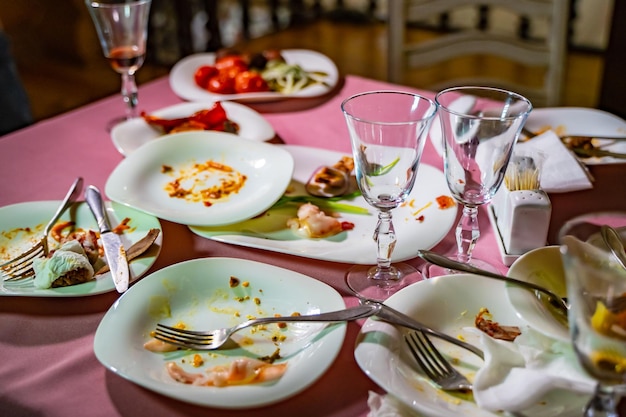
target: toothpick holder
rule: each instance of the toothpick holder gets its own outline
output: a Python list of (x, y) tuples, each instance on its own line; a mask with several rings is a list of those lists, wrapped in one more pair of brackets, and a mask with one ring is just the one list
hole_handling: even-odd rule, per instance
[(492, 201), (490, 218), (499, 235), (504, 263), (509, 265), (519, 256), (533, 249), (546, 245), (551, 215), (551, 203), (547, 194), (542, 190), (519, 190), (511, 191), (504, 185), (498, 192)]

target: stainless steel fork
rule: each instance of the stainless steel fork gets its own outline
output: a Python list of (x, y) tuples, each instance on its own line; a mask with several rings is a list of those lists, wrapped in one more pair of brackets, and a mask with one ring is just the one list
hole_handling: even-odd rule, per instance
[(413, 356), (420, 367), (426, 375), (429, 378), (443, 390), (458, 391), (472, 390), (472, 385), (469, 380), (454, 368), (451, 364), (439, 351), (430, 340), (427, 335), (420, 331), (415, 331), (405, 334), (405, 340)]
[(220, 347), (236, 332), (242, 329), (252, 326), (273, 323), (300, 322), (338, 322), (347, 321), (370, 317), (379, 311), (380, 307), (373, 305), (360, 305), (360, 306), (347, 309), (330, 312), (311, 315), (271, 317), (266, 317), (248, 320), (234, 327), (218, 329), (209, 331), (196, 331), (181, 329), (164, 325), (159, 323), (154, 333), (155, 338), (164, 342), (190, 349), (199, 350), (213, 350)]
[(78, 177), (72, 184), (60, 206), (45, 227), (43, 234), (32, 247), (18, 256), (6, 262), (0, 264), (0, 278), (6, 283), (10, 282), (12, 283), (34, 278), (34, 272), (32, 264), (34, 259), (47, 256), (49, 252), (48, 243), (48, 236), (58, 220), (72, 203), (77, 199), (82, 189), (83, 177)]

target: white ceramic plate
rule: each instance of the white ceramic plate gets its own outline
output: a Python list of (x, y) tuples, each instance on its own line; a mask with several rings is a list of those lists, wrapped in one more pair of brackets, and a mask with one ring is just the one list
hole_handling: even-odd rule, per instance
[[(561, 136), (570, 133), (582, 135), (617, 135), (626, 136), (626, 121), (610, 113), (595, 109), (587, 108), (564, 107), (560, 108), (541, 108), (533, 109), (528, 118), (525, 127), (532, 131), (538, 131), (547, 127), (552, 129)], [(438, 153), (442, 155), (441, 127), (439, 120), (434, 120), (430, 132), (430, 139)], [(626, 153), (626, 141), (615, 142), (608, 140), (598, 140), (596, 145), (601, 145), (604, 149), (620, 153)], [(587, 165), (615, 163), (624, 163), (626, 159), (604, 157), (602, 158), (580, 158)]]
[[(341, 221), (351, 222), (355, 225), (354, 229), (326, 239), (308, 239), (298, 236), (286, 226), (287, 219), (296, 217), (298, 204), (268, 211), (265, 215), (243, 222), (223, 227), (191, 227), (191, 230), (201, 236), (223, 242), (330, 261), (363, 264), (375, 263), (376, 245), (372, 237), (377, 221), (376, 212), (361, 196), (351, 200), (341, 202), (369, 209), (369, 215), (338, 213)], [(392, 256), (394, 262), (414, 258), (416, 249), (428, 249), (436, 245), (448, 232), (455, 222), (457, 211), (456, 207), (443, 210), (438, 208), (435, 197), (450, 194), (442, 172), (431, 166), (423, 164), (419, 168), (417, 180), (408, 201), (412, 201), (412, 206), (399, 207), (393, 211), (393, 219), (398, 241)], [(291, 154), (295, 161), (293, 180), (288, 189), (295, 191), (289, 195), (305, 195), (304, 184), (315, 170), (322, 165), (332, 165), (348, 154), (327, 150), (298, 146), (286, 145), (282, 147)], [(430, 205), (416, 215), (413, 213), (428, 205)], [(424, 216), (424, 222), (417, 220), (420, 215)]]
[[(0, 253), (2, 257), (0, 262), (10, 259), (20, 253), (25, 248), (31, 247), (34, 240), (38, 240), (42, 233), (45, 226), (60, 205), (61, 201), (41, 201), (16, 204), (0, 208)], [(34, 287), (32, 281), (18, 284), (0, 283), (0, 296), (70, 297), (78, 297), (98, 294), (116, 290), (110, 273), (99, 275), (93, 280), (81, 284), (58, 288), (40, 289)], [(113, 228), (127, 217), (131, 219), (129, 223), (130, 229), (120, 236), (126, 249), (147, 235), (149, 230), (155, 228), (162, 230), (159, 221), (154, 217), (128, 207), (119, 204), (107, 202), (106, 207), (108, 216)], [(152, 247), (142, 256), (129, 263), (131, 282), (136, 280), (144, 274), (155, 262), (162, 245), (162, 234), (160, 233)], [(85, 203), (76, 203), (64, 213), (60, 220), (73, 220), (78, 228), (98, 231), (97, 221)], [(30, 228), (30, 233), (8, 234), (18, 228)], [(55, 248), (57, 244), (50, 238), (50, 248)]]
[[(417, 412), (430, 417), (493, 417), (504, 415), (483, 410), (468, 398), (439, 390), (419, 371), (403, 340), (403, 332), (394, 326), (369, 318), (361, 329), (355, 349), (355, 357), (359, 366), (373, 381)], [(473, 327), (474, 318), (482, 307), (487, 307), (493, 315), (494, 319), (502, 324), (523, 326), (523, 322), (518, 318), (507, 302), (504, 283), (472, 275), (458, 274), (439, 277), (419, 282), (403, 289), (389, 298), (386, 304), (432, 327), (450, 335), (463, 337), (469, 343), (479, 345), (478, 335), (468, 332), (464, 327)], [(524, 415), (536, 417), (579, 416), (587, 397), (553, 392), (545, 397), (541, 403), (525, 411)], [(433, 338), (433, 342), (449, 357), (457, 359), (458, 369), (472, 380), (482, 361), (468, 351)]]
[[(222, 106), (226, 112), (228, 119), (238, 124), (239, 128), (237, 135), (245, 139), (260, 141), (271, 140), (275, 135), (275, 131), (266, 119), (257, 112), (244, 105), (232, 102), (221, 102)], [(123, 155), (127, 156), (146, 143), (163, 136), (163, 134), (145, 122), (143, 118), (135, 118), (116, 125), (111, 132), (111, 138), (117, 150)], [(168, 119), (187, 117), (198, 111), (211, 108), (212, 103), (182, 103), (155, 111), (149, 114), (158, 117)]]
[[(332, 364), (340, 351), (345, 335), (345, 324), (291, 323), (283, 330), (256, 331), (242, 330), (233, 336), (233, 340), (241, 342), (245, 338), (244, 348), (234, 343), (211, 352), (179, 351), (163, 354), (153, 353), (144, 349), (143, 345), (158, 322), (171, 325), (182, 321), (191, 329), (210, 329), (234, 325), (245, 320), (248, 313), (257, 316), (289, 315), (294, 312), (312, 314), (346, 308), (342, 298), (332, 287), (310, 277), (288, 270), (248, 260), (228, 258), (207, 258), (188, 261), (164, 268), (146, 277), (122, 296), (104, 316), (95, 334), (94, 351), (99, 361), (111, 371), (143, 387), (179, 400), (204, 406), (235, 409), (257, 407), (277, 402), (301, 392), (321, 377)], [(279, 380), (269, 383), (215, 387), (185, 385), (171, 379), (165, 368), (166, 362), (173, 361), (193, 372), (230, 362), (239, 357), (259, 357), (273, 354), (278, 346), (270, 338), (278, 332), (286, 336), (285, 340), (279, 343), (281, 362), (287, 362), (287, 371)], [(205, 362), (202, 368), (194, 368), (188, 364), (193, 353), (200, 353)], [(247, 287), (229, 288), (229, 280), (232, 275), (251, 284)], [(250, 299), (243, 302), (234, 298), (250, 294)], [(253, 296), (261, 299), (258, 306), (253, 300)]]
[(231, 100), (255, 102), (271, 101), (297, 97), (301, 98), (321, 96), (329, 92), (337, 84), (339, 77), (338, 69), (332, 60), (320, 53), (312, 50), (286, 49), (281, 52), (287, 63), (300, 65), (305, 71), (319, 71), (327, 73), (326, 85), (314, 85), (303, 89), (293, 94), (286, 94), (275, 92), (268, 92), (233, 94), (224, 95), (212, 93), (196, 85), (194, 78), (194, 73), (202, 65), (213, 65), (215, 61), (215, 53), (203, 53), (191, 55), (182, 59), (174, 65), (170, 73), (170, 85), (173, 91), (182, 99), (192, 101), (204, 101)]
[[(540, 108), (533, 110), (529, 116), (526, 127), (532, 131), (538, 130), (549, 127), (561, 135), (571, 133), (583, 135), (617, 135), (626, 136), (626, 121), (616, 115), (600, 110), (587, 108), (565, 107), (563, 108)], [(612, 141), (603, 140), (598, 141), (598, 145), (605, 145), (604, 149), (620, 153), (626, 153), (626, 141), (612, 143)], [(587, 164), (625, 163), (626, 159), (605, 157), (601, 158), (589, 158), (581, 159)]]
[[(548, 246), (532, 250), (519, 257), (511, 266), (507, 275), (520, 280), (534, 283), (545, 287), (560, 296), (566, 297), (565, 276), (558, 246)], [(511, 305), (521, 319), (537, 331), (551, 337), (565, 341), (570, 340), (568, 327), (557, 319), (536, 296), (533, 292), (514, 285), (507, 285), (506, 292)]]
[[(283, 194), (289, 183), (293, 170), (293, 157), (282, 148), (262, 142), (250, 141), (229, 133), (205, 131), (174, 133), (145, 144), (140, 152), (132, 153), (116, 167), (107, 181), (105, 190), (110, 199), (166, 220), (188, 225), (221, 225), (239, 222), (254, 217), (273, 205)], [(170, 197), (165, 188), (166, 184), (174, 180), (174, 176), (162, 172), (164, 165), (172, 168), (175, 173), (196, 163), (203, 163), (210, 160), (227, 165), (246, 177), (245, 183), (239, 191), (219, 200), (207, 207), (201, 202), (190, 202), (184, 199)], [(211, 176), (205, 179), (195, 175), (197, 189), (212, 185), (217, 180)]]

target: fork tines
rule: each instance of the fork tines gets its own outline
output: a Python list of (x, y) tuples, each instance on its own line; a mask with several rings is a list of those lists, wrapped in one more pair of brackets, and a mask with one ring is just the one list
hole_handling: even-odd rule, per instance
[(27, 251), (13, 259), (0, 265), (1, 276), (4, 282), (11, 282), (20, 281), (34, 276), (34, 271), (32, 265), (34, 259), (41, 257), (46, 256), (46, 245), (39, 243)]
[(471, 390), (471, 383), (451, 365), (449, 361), (445, 358), (424, 333), (420, 331), (416, 331), (405, 334), (405, 339), (410, 350), (416, 361), (428, 378), (445, 390)]
[(195, 348), (199, 349), (211, 344), (213, 337), (212, 335), (205, 332), (200, 332), (189, 330), (183, 330), (158, 323), (154, 335), (155, 339), (168, 343), (187, 348)]

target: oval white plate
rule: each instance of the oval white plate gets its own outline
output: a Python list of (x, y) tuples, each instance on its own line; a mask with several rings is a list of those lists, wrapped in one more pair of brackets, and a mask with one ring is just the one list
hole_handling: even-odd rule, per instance
[[(61, 201), (41, 201), (16, 204), (0, 208), (0, 248), (2, 254), (6, 254), (9, 259), (17, 255), (22, 250), (31, 246), (34, 240), (39, 238), (45, 226), (60, 205)], [(65, 287), (45, 289), (35, 288), (31, 282), (18, 284), (0, 283), (0, 296), (70, 297), (77, 297), (98, 294), (116, 290), (110, 273), (99, 275), (95, 279), (85, 283)], [(147, 235), (149, 230), (155, 228), (161, 230), (160, 222), (154, 217), (128, 207), (116, 203), (106, 202), (107, 214), (113, 228), (127, 217), (131, 219), (129, 224), (131, 228), (120, 236), (126, 249)], [(152, 247), (142, 256), (129, 263), (131, 282), (136, 280), (144, 274), (155, 262), (162, 246), (162, 233), (160, 233)], [(81, 202), (75, 204), (65, 212), (60, 221), (74, 220), (77, 228), (98, 231), (98, 225), (93, 215), (86, 204)], [(18, 228), (30, 228), (33, 232), (26, 235), (20, 234), (19, 239), (9, 239), (6, 233)], [(5, 260), (3, 256), (0, 262)]]
[(327, 73), (326, 85), (314, 85), (303, 89), (293, 94), (286, 94), (275, 92), (267, 92), (232, 94), (225, 95), (212, 93), (196, 85), (194, 78), (194, 73), (202, 65), (213, 65), (215, 61), (215, 53), (203, 53), (191, 55), (182, 59), (174, 65), (170, 73), (170, 85), (173, 91), (182, 99), (192, 101), (204, 101), (231, 100), (254, 102), (270, 101), (298, 97), (316, 97), (328, 93), (338, 83), (339, 75), (338, 70), (334, 62), (324, 55), (316, 51), (297, 49), (286, 49), (281, 52), (287, 63), (300, 65), (305, 71), (319, 71)]
[[(356, 361), (363, 371), (377, 384), (416, 411), (430, 417), (494, 417), (503, 415), (480, 409), (474, 402), (436, 388), (422, 373), (417, 371), (418, 367), (405, 345), (402, 331), (392, 325), (368, 318), (359, 335), (355, 350)], [(487, 307), (493, 315), (494, 319), (502, 324), (523, 326), (523, 322), (518, 318), (507, 302), (504, 283), (473, 275), (457, 274), (425, 280), (404, 288), (387, 300), (386, 304), (434, 328), (450, 335), (463, 337), (468, 343), (479, 345), (478, 335), (468, 332), (464, 327), (473, 327), (475, 316), (482, 307)], [(536, 417), (579, 416), (587, 397), (574, 394), (555, 393), (546, 396), (540, 404), (525, 411), (524, 415)], [(433, 342), (446, 354), (458, 360), (458, 367), (471, 381), (482, 361), (473, 354), (463, 349), (432, 338)]]
[[(238, 136), (242, 138), (257, 141), (264, 141), (272, 139), (275, 135), (274, 129), (264, 117), (254, 110), (244, 105), (232, 102), (221, 102), (222, 106), (226, 112), (228, 119), (238, 124), (239, 128)], [(165, 135), (152, 127), (141, 118), (135, 118), (116, 125), (111, 131), (111, 138), (116, 148), (122, 155), (127, 156), (146, 143)], [(149, 114), (158, 117), (168, 119), (187, 117), (198, 111), (211, 108), (212, 103), (182, 103), (155, 111)]]
[[(354, 229), (326, 239), (307, 239), (296, 235), (285, 225), (288, 219), (296, 216), (298, 204), (268, 211), (264, 216), (224, 227), (191, 227), (192, 231), (201, 236), (222, 242), (257, 248), (322, 260), (362, 264), (373, 264), (376, 258), (376, 245), (372, 237), (377, 221), (376, 211), (360, 196), (352, 200), (344, 200), (340, 202), (369, 209), (369, 215), (354, 214), (338, 212), (341, 221), (348, 221), (355, 225)], [(450, 194), (442, 172), (431, 166), (423, 164), (419, 167), (417, 180), (408, 201), (412, 201), (412, 206), (407, 205), (393, 210), (393, 220), (398, 241), (391, 258), (395, 261), (410, 259), (416, 256), (415, 250), (431, 248), (444, 238), (455, 222), (457, 211), (456, 207), (442, 210), (437, 207), (436, 197)], [(286, 145), (282, 147), (292, 155), (295, 161), (293, 179), (289, 188), (295, 190), (291, 195), (305, 195), (304, 184), (318, 167), (325, 165), (332, 165), (348, 154), (327, 150), (300, 146)], [(422, 214), (425, 218), (421, 223), (418, 219)]]
[[(193, 353), (200, 353), (205, 362), (202, 369), (231, 362), (238, 357), (259, 357), (273, 354), (277, 346), (271, 340), (274, 331), (252, 333), (249, 329), (241, 331), (232, 337), (236, 341), (246, 336), (245, 349), (235, 344), (211, 352), (179, 351), (166, 354), (153, 353), (144, 349), (143, 345), (158, 322), (172, 325), (182, 320), (189, 328), (200, 330), (231, 326), (246, 320), (247, 313), (257, 316), (289, 315), (294, 312), (312, 314), (346, 308), (342, 298), (332, 287), (302, 274), (265, 264), (242, 259), (226, 258), (208, 258), (188, 261), (164, 268), (146, 277), (122, 296), (104, 316), (95, 334), (94, 351), (99, 361), (111, 371), (143, 387), (179, 400), (205, 406), (234, 409), (256, 407), (277, 402), (299, 393), (320, 378), (333, 363), (343, 344), (346, 328), (345, 324), (290, 323), (282, 333), (287, 338), (279, 344), (281, 361), (287, 363), (287, 371), (280, 379), (271, 383), (221, 387), (192, 386), (179, 383), (170, 378), (165, 368), (166, 362), (173, 361), (196, 373), (201, 370), (181, 363), (186, 356), (188, 364)], [(251, 284), (247, 287), (229, 288), (229, 280), (232, 275)], [(243, 302), (234, 298), (250, 294), (250, 299)], [(251, 297), (259, 297), (260, 305), (255, 303)], [(240, 312), (240, 317), (235, 317), (234, 311)]]
[[(532, 250), (519, 257), (511, 266), (507, 275), (510, 277), (544, 286), (559, 296), (566, 296), (565, 276), (558, 246), (548, 246)], [(569, 329), (555, 318), (552, 314), (532, 292), (514, 285), (507, 285), (507, 296), (518, 316), (530, 326), (539, 332), (551, 337), (566, 341), (570, 341)]]
[[(572, 133), (583, 135), (617, 135), (626, 136), (626, 121), (615, 115), (604, 111), (590, 108), (561, 107), (559, 108), (538, 108), (532, 110), (526, 122), (525, 127), (532, 131), (537, 131), (549, 127), (562, 135)], [(434, 121), (430, 131), (430, 139), (440, 156), (442, 154), (441, 126)], [(580, 158), (587, 165), (615, 163), (624, 163), (625, 159), (604, 157), (602, 158)], [(602, 148), (619, 153), (626, 153), (626, 141), (622, 141), (613, 143), (607, 140), (598, 141), (599, 144), (611, 144)]]
[[(283, 149), (274, 145), (242, 139), (235, 135), (221, 132), (199, 131), (171, 134), (143, 145), (141, 152), (132, 153), (117, 166), (107, 180), (105, 190), (110, 199), (140, 210), (166, 220), (188, 225), (221, 225), (233, 223), (254, 217), (271, 206), (282, 196), (290, 181), (294, 164), (292, 156)], [(194, 162), (202, 162), (212, 160), (229, 166), (247, 177), (246, 182), (240, 190), (208, 207), (201, 202), (192, 203), (178, 198), (171, 198), (165, 190), (166, 183), (172, 181), (172, 177), (161, 172), (164, 164), (177, 170)]]

